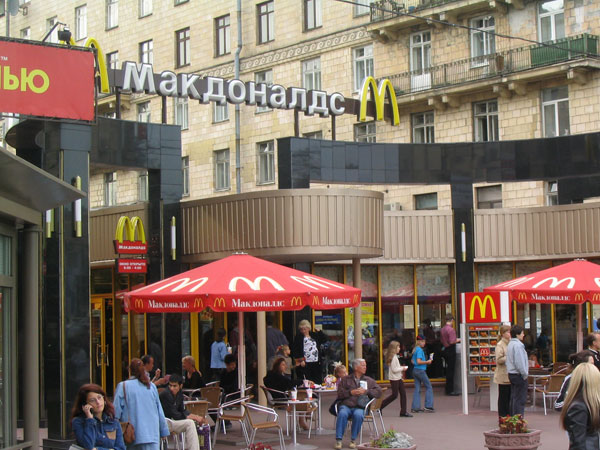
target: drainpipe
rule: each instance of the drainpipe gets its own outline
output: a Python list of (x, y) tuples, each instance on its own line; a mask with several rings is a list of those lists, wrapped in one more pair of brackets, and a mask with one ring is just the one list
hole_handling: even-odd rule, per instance
[[(235, 104), (235, 135), (236, 157), (236, 193), (241, 193), (241, 156), (240, 115), (240, 104)], [(241, 52), (243, 44), (242, 43), (242, 25), (241, 18), (242, 20), (241, 0), (237, 0), (237, 30), (238, 44), (235, 53), (234, 64), (235, 72), (234, 79), (240, 79), (240, 65), (239, 56)]]

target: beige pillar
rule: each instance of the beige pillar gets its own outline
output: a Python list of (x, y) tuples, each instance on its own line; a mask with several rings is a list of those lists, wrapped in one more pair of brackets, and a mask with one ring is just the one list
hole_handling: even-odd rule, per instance
[[(355, 358), (363, 358), (362, 345), (362, 315), (361, 304), (355, 308), (354, 315), (354, 352)], [(353, 278), (353, 283), (354, 287), (360, 288), (361, 284), (361, 267), (359, 258), (352, 258)]]
[(263, 311), (257, 311), (257, 351), (258, 355), (257, 382), (256, 390), (258, 394), (259, 404), (266, 406), (267, 402), (266, 398), (262, 390), (258, 386), (262, 385), (262, 381), (266, 374), (267, 359), (266, 356), (266, 313)]

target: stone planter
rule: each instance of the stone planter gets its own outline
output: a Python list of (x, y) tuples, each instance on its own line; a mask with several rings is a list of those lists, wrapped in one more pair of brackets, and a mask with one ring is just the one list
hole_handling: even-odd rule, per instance
[[(368, 444), (359, 444), (361, 445), (357, 445), (357, 450), (374, 450), (379, 449), (378, 447), (374, 447)], [(399, 449), (393, 449), (395, 448), (385, 450), (416, 450), (417, 446), (418, 445), (414, 445), (412, 446), (407, 448)]]
[(484, 432), (485, 446), (490, 450), (536, 450), (541, 444), (540, 440), (541, 434), (541, 430), (532, 430), (528, 433), (508, 434), (503, 434), (499, 433), (499, 430), (491, 430), (493, 431)]

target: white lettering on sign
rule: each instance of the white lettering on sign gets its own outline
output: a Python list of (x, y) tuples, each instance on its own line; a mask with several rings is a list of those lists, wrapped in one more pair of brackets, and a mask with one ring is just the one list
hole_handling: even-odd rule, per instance
[(351, 300), (348, 298), (334, 298), (322, 297), (321, 300), (322, 304), (327, 305), (346, 305), (350, 304)]
[(285, 302), (282, 300), (250, 300), (252, 301), (237, 299), (233, 298), (232, 303), (233, 307), (238, 308), (252, 308), (250, 309), (259, 308), (282, 308), (285, 306)]

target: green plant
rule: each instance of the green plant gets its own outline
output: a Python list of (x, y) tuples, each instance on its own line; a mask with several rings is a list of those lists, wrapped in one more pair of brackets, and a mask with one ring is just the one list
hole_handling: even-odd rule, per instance
[(527, 425), (527, 421), (523, 418), (521, 414), (517, 414), (512, 416), (508, 415), (504, 417), (499, 417), (499, 429), (500, 433), (505, 434), (510, 434), (525, 433), (529, 432)]
[(255, 443), (257, 444), (252, 444), (247, 448), (250, 450), (272, 450), (272, 448), (270, 445), (261, 443)]
[(397, 432), (392, 429), (381, 435), (378, 439), (371, 441), (371, 446), (377, 448), (401, 448), (399, 449), (409, 448), (414, 445), (412, 437), (405, 433), (401, 432)]

